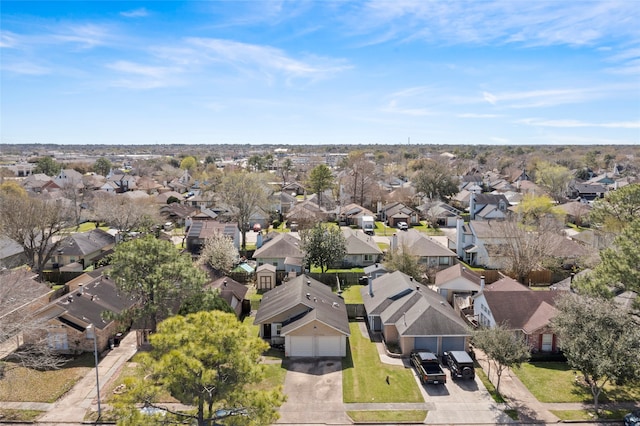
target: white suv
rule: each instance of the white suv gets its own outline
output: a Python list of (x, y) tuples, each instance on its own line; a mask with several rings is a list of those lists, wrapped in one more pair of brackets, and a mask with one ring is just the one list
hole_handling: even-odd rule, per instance
[(408, 224), (405, 222), (398, 222), (397, 224), (397, 228), (400, 230), (408, 230)]

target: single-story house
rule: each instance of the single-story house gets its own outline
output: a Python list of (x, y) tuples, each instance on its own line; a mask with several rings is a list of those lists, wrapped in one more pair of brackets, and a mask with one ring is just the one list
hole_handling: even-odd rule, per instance
[(415, 350), (425, 350), (441, 355), (446, 351), (457, 350), (467, 350), (472, 332), (464, 321), (442, 296), (400, 271), (395, 271), (370, 281), (369, 285), (360, 288), (366, 313), (366, 318), (370, 330), (375, 333), (380, 333), (387, 344), (397, 344), (404, 356)]
[(495, 282), (486, 286), (483, 291), (474, 296), (473, 306), (474, 316), (480, 326), (489, 327), (504, 325), (526, 340), (532, 352), (555, 352), (559, 350), (559, 342), (551, 327), (551, 321), (556, 314), (555, 300), (565, 292), (561, 291), (534, 291), (507, 276)]
[(409, 224), (419, 224), (419, 215), (417, 211), (399, 202), (394, 202), (383, 205), (378, 214), (380, 220), (386, 222), (389, 227), (396, 227), (399, 222), (405, 222)]
[(86, 232), (73, 234), (63, 239), (45, 267), (57, 269), (76, 262), (80, 264), (83, 270), (99, 261), (112, 251), (116, 242), (116, 238), (109, 233), (101, 229), (97, 228)]
[(253, 257), (256, 261), (258, 267), (265, 264), (271, 264), (279, 271), (284, 271), (287, 269), (285, 265), (288, 258), (290, 263), (295, 259), (304, 259), (304, 251), (300, 248), (301, 240), (289, 233), (278, 233), (274, 232), (267, 235), (262, 239), (258, 249), (254, 252)]
[(189, 252), (194, 255), (199, 255), (205, 243), (206, 239), (218, 233), (226, 236), (230, 238), (236, 248), (239, 248), (239, 231), (235, 223), (223, 223), (213, 220), (192, 220), (191, 225), (186, 236), (186, 247)]
[(407, 231), (395, 233), (390, 240), (390, 249), (392, 253), (397, 251), (401, 252), (405, 250), (413, 255), (418, 257), (420, 263), (429, 268), (445, 268), (456, 264), (456, 254), (452, 251), (429, 236), (413, 229)]
[(221, 298), (224, 299), (235, 312), (237, 317), (239, 318), (250, 312), (250, 301), (245, 297), (248, 291), (248, 287), (228, 277), (221, 277), (205, 285), (206, 288), (210, 288), (218, 290)]
[(24, 337), (26, 342), (30, 339), (46, 337), (51, 349), (60, 353), (94, 352), (94, 344), (93, 340), (95, 335), (98, 352), (102, 352), (108, 348), (111, 341), (118, 333), (123, 331), (127, 327), (114, 320), (106, 318), (105, 314), (109, 312), (117, 314), (134, 305), (132, 301), (119, 293), (114, 282), (100, 271), (96, 270), (82, 275), (68, 283), (70, 292), (42, 308), (36, 315), (46, 321), (47, 325), (37, 336)]
[(484, 277), (470, 270), (463, 265), (459, 263), (436, 273), (434, 286), (434, 290), (441, 294), (453, 306), (454, 296), (463, 294), (470, 295), (476, 294), (482, 289)]
[(362, 267), (368, 266), (379, 261), (382, 255), (382, 251), (374, 240), (373, 236), (365, 234), (362, 230), (354, 230), (344, 226), (342, 229), (346, 245), (346, 253), (343, 259), (343, 265), (349, 267), (357, 266)]
[(284, 344), (285, 356), (290, 357), (345, 357), (350, 333), (348, 317), (344, 300), (332, 292), (328, 286), (306, 275), (301, 275), (264, 294), (253, 324), (260, 326), (260, 336), (272, 344)]

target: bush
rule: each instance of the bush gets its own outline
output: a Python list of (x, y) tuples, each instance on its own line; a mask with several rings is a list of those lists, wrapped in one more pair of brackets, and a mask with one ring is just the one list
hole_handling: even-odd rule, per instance
[(273, 228), (276, 229), (280, 227), (281, 223), (282, 222), (278, 220), (274, 220), (272, 223)]

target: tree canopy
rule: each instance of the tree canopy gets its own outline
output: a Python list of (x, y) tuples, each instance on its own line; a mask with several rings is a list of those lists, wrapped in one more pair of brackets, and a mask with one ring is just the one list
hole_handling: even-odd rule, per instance
[(530, 358), (530, 351), (526, 342), (521, 338), (516, 335), (514, 331), (510, 330), (505, 325), (499, 325), (492, 328), (483, 328), (475, 332), (473, 339), (473, 343), (486, 354), (490, 361), (494, 363), (497, 377), (496, 392), (499, 392), (501, 376), (505, 369), (519, 366)]
[(180, 169), (187, 170), (191, 173), (192, 172), (197, 168), (198, 163), (195, 157), (191, 156), (186, 156), (180, 163)]
[(388, 252), (384, 265), (390, 272), (399, 271), (414, 278), (417, 282), (422, 282), (424, 276), (426, 272), (425, 268), (420, 264), (418, 256), (414, 255), (409, 252), (408, 248), (403, 246), (401, 250), (397, 250), (394, 252)]
[(33, 173), (42, 173), (48, 176), (55, 176), (59, 174), (62, 168), (62, 165), (54, 160), (53, 158), (48, 156), (40, 157), (36, 162), (36, 166), (33, 171)]
[(572, 173), (567, 167), (542, 161), (538, 163), (536, 167), (536, 183), (548, 191), (555, 201), (560, 201), (565, 198), (568, 186), (572, 178)]
[(595, 412), (599, 411), (599, 397), (604, 386), (608, 383), (622, 384), (631, 383), (640, 379), (640, 325), (634, 317), (611, 301), (568, 293), (556, 302), (558, 313), (553, 320), (553, 326), (560, 339), (563, 352), (566, 356), (570, 366), (581, 372), (593, 395)]
[(147, 329), (154, 331), (159, 321), (177, 312), (180, 307), (181, 302), (193, 295), (201, 292), (203, 284), (207, 281), (206, 274), (194, 265), (189, 255), (181, 253), (171, 242), (157, 239), (152, 236), (146, 236), (117, 245), (112, 258), (112, 265), (111, 274), (119, 290), (132, 298), (135, 302), (134, 306), (121, 315), (126, 318), (132, 320), (143, 320), (148, 325)]
[(112, 164), (110, 160), (105, 157), (99, 157), (95, 162), (93, 166), (93, 168), (94, 172), (100, 175), (105, 176), (109, 173), (112, 167)]
[(324, 164), (320, 164), (313, 168), (310, 173), (308, 179), (308, 184), (312, 192), (318, 194), (318, 202), (321, 206), (322, 197), (322, 193), (326, 190), (332, 188), (334, 184), (334, 178), (330, 168)]
[[(127, 389), (117, 404), (122, 425), (165, 424), (160, 422), (174, 419), (178, 422), (192, 422), (200, 426), (212, 425), (225, 409), (237, 414), (233, 419), (234, 425), (260, 425), (273, 424), (278, 418), (277, 408), (286, 400), (280, 388), (261, 390), (255, 386), (264, 376), (264, 367), (259, 363), (262, 353), (268, 348), (268, 344), (250, 332), (245, 324), (238, 322), (234, 315), (216, 311), (172, 317), (159, 324), (157, 332), (150, 337), (153, 351), (139, 354), (137, 376), (128, 382)], [(155, 418), (146, 415), (143, 420), (136, 405), (140, 403), (160, 409), (155, 403), (160, 392), (167, 392), (181, 403), (196, 407), (194, 411), (165, 411), (165, 417)]]
[(597, 226), (606, 231), (616, 233), (621, 231), (624, 227), (635, 219), (640, 218), (640, 184), (631, 184), (613, 191), (608, 192), (604, 199), (597, 199), (593, 204), (593, 208), (590, 213), (590, 219), (592, 224)]
[(412, 180), (417, 192), (422, 194), (429, 199), (445, 199), (458, 192), (458, 185), (450, 170), (442, 163), (430, 160), (428, 166), (422, 167), (413, 175)]
[(341, 261), (344, 257), (346, 253), (346, 240), (340, 228), (335, 226), (328, 226), (318, 223), (313, 228), (300, 231), (300, 234), (302, 242), (301, 247), (305, 254), (305, 262), (309, 265), (319, 266), (323, 273), (331, 266)]

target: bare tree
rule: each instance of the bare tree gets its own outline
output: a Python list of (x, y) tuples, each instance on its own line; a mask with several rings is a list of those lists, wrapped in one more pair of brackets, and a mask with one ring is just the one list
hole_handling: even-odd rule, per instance
[(27, 258), (28, 265), (39, 274), (39, 279), (42, 280), (44, 266), (59, 247), (65, 223), (70, 217), (68, 208), (62, 203), (55, 201), (45, 201), (41, 199), (7, 194), (0, 194), (0, 233), (21, 245)]
[(102, 194), (104, 195), (94, 198), (92, 205), (94, 216), (97, 220), (101, 221), (123, 233), (135, 231), (149, 230), (155, 224), (160, 223), (159, 208), (149, 199), (140, 200), (121, 195)]
[(351, 196), (352, 202), (357, 203), (363, 206), (371, 206), (372, 194), (375, 187), (376, 177), (375, 173), (376, 169), (375, 163), (367, 159), (363, 151), (355, 151), (350, 153), (346, 161), (346, 168), (348, 175), (345, 184), (345, 189)]
[[(23, 269), (3, 273), (0, 282), (0, 343), (5, 348), (11, 347), (11, 341), (15, 338), (15, 345), (9, 358), (15, 363), (0, 363), (0, 379), (13, 366), (41, 369), (55, 369), (64, 364), (65, 360), (52, 351), (42, 331), (46, 328), (46, 321), (37, 315), (37, 310), (48, 303), (48, 287), (33, 280), (34, 274)], [(28, 344), (23, 344), (22, 336), (28, 336)]]
[(543, 267), (544, 262), (552, 256), (560, 241), (558, 234), (557, 222), (553, 220), (543, 220), (534, 227), (526, 227), (517, 221), (514, 216), (506, 220), (497, 222), (493, 225), (496, 229), (496, 235), (500, 238), (500, 243), (495, 245), (496, 252), (502, 259), (501, 267), (505, 269), (507, 273), (524, 284), (530, 272)]
[(246, 233), (248, 229), (251, 216), (256, 212), (258, 208), (262, 208), (267, 212), (269, 190), (265, 183), (261, 175), (245, 172), (233, 172), (224, 176), (218, 189), (218, 193), (225, 206), (229, 209), (231, 217), (235, 220), (242, 235), (242, 250), (246, 250)]

